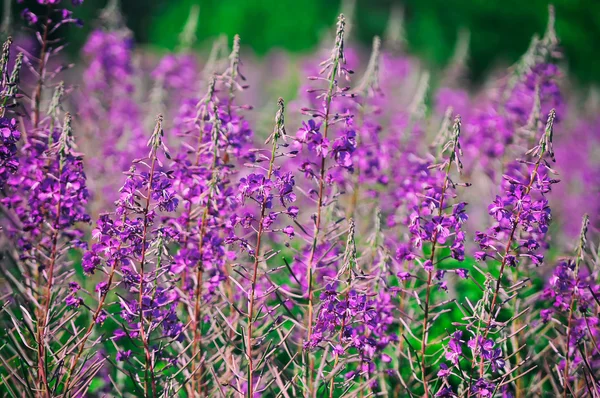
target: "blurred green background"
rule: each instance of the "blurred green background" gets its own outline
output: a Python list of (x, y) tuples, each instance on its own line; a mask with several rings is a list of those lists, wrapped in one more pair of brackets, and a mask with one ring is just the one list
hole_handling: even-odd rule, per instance
[[(525, 51), (533, 34), (545, 31), (549, 1), (538, 0), (356, 0), (353, 37), (368, 45), (373, 35), (384, 33), (393, 4), (401, 5), (405, 15), (405, 28), (409, 52), (420, 57), (432, 67), (442, 67), (451, 57), (459, 30), (466, 27), (471, 33), (469, 64), (472, 78), (476, 81), (482, 78), (489, 69), (499, 63), (512, 63)], [(341, 7), (340, 0), (120, 0), (127, 24), (133, 31), (138, 42), (168, 49), (174, 49), (191, 7), (195, 4), (200, 5), (200, 19), (197, 30), (199, 47), (222, 32), (230, 36), (239, 33), (246, 48), (251, 47), (259, 56), (274, 48), (280, 48), (295, 52), (306, 52), (315, 48), (326, 29), (332, 26)], [(554, 4), (557, 17), (556, 28), (564, 50), (569, 74), (583, 84), (600, 82), (600, 52), (596, 50), (600, 44), (600, 0), (555, 0)], [(108, 0), (85, 0), (83, 7), (76, 14), (86, 21), (85, 33), (94, 26), (94, 20)], [(85, 36), (77, 31), (73, 36), (75, 49), (84, 42)]]

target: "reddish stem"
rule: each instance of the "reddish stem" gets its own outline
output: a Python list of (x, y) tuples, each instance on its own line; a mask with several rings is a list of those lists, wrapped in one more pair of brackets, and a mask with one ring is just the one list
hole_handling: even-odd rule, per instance
[[(425, 360), (428, 336), (428, 323), (430, 304), (430, 299), (433, 273), (433, 269), (428, 272), (428, 277), (426, 291), (426, 296), (424, 310), (424, 315), (422, 329), (421, 368), (425, 397), (429, 397), (429, 393), (427, 384), (426, 369), (426, 358)], [(439, 204), (438, 216), (442, 217), (445, 196), (449, 181), (449, 175), (452, 161), (449, 161), (446, 171)], [(437, 229), (434, 233), (430, 258), (431, 265), (433, 268), (433, 263), (435, 259), (435, 254), (438, 236)]]
[[(58, 253), (59, 222), (60, 218), (62, 199), (62, 188), (60, 182), (62, 181), (63, 165), (61, 160), (58, 177), (59, 183), (59, 196), (56, 208), (56, 217), (54, 222), (51, 253), (50, 258), (50, 264), (48, 268), (48, 278), (46, 288), (46, 293), (44, 299), (44, 305), (37, 331), (38, 347), (38, 369), (40, 380), (43, 384), (42, 390), (49, 395), (48, 384), (45, 366), (45, 331), (48, 321), (52, 291), (54, 280), (54, 270)], [(41, 272), (39, 279), (41, 282)]]
[[(499, 293), (502, 278), (506, 265), (507, 257), (511, 250), (512, 243), (513, 243), (516, 231), (520, 221), (522, 210), (519, 210), (515, 218), (505, 249), (500, 268), (499, 275), (496, 281), (496, 286), (491, 304), (488, 318), (485, 329), (483, 340), (487, 339), (490, 329), (491, 323), (494, 317), (494, 308), (496, 304)], [(525, 195), (529, 194), (533, 185), (533, 183), (537, 175), (542, 158), (545, 152), (543, 150), (538, 158), (530, 178), (530, 181), (525, 190)], [(480, 359), (480, 368), (479, 370), (480, 378), (483, 377), (484, 368), (483, 367), (483, 358)]]
[(148, 228), (148, 214), (150, 205), (152, 184), (154, 178), (156, 159), (156, 148), (154, 148), (152, 154), (152, 158), (145, 206), (143, 211), (144, 215), (142, 239), (142, 250), (140, 262), (139, 304), (138, 302), (140, 314), (140, 337), (143, 343), (145, 355), (146, 378), (145, 382), (147, 383), (147, 373), (150, 372), (151, 378), (151, 384), (153, 396), (157, 398), (156, 384), (155, 380), (151, 354), (144, 327), (143, 304), (144, 278), (144, 271), (146, 251), (146, 247)]
[[(261, 212), (259, 224), (259, 228), (257, 232), (257, 241), (254, 256), (253, 272), (249, 306), (248, 311), (248, 319), (247, 342), (246, 346), (248, 361), (248, 386), (247, 390), (249, 398), (253, 398), (253, 375), (254, 369), (253, 365), (252, 350), (253, 339), (252, 339), (255, 298), (255, 293), (258, 274), (258, 267), (260, 259), (260, 253), (262, 237), (264, 230), (263, 223), (265, 216), (267, 201), (266, 195), (261, 204)], [(267, 180), (270, 180), (272, 175), (276, 149), (276, 139), (274, 136), (272, 151), (267, 176)]]

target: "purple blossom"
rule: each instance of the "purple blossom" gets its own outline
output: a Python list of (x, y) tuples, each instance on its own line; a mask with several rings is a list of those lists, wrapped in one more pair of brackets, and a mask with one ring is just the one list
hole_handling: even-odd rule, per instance
[(131, 356), (132, 355), (132, 351), (130, 350), (125, 350), (123, 351), (118, 351), (116, 355), (116, 360), (119, 361), (124, 361), (128, 360)]
[(35, 25), (38, 21), (38, 16), (32, 12), (27, 8), (25, 8), (21, 13), (22, 18), (23, 18), (28, 25)]
[(9, 177), (16, 172), (19, 164), (17, 156), (17, 147), (16, 143), (20, 140), (21, 136), (20, 132), (17, 128), (17, 123), (15, 118), (10, 118), (2, 117), (0, 120), (0, 186), (2, 186)]
[(451, 337), (447, 344), (445, 358), (449, 361), (455, 365), (457, 365), (462, 355), (462, 331), (456, 331)]

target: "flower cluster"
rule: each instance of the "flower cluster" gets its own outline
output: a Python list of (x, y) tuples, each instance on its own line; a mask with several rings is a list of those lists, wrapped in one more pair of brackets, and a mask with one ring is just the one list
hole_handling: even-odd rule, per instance
[[(516, 267), (522, 259), (528, 260), (537, 266), (543, 261), (543, 256), (540, 251), (551, 217), (548, 202), (544, 195), (550, 191), (552, 185), (559, 181), (550, 177), (553, 171), (544, 158), (553, 158), (552, 139), (556, 112), (552, 110), (549, 114), (547, 123), (539, 144), (528, 152), (537, 158), (532, 162), (526, 162), (514, 163), (503, 177), (504, 183), (504, 191), (502, 196), (497, 195), (493, 202), (488, 206), (488, 212), (497, 222), (486, 232), (477, 232), (476, 239), (481, 250), (475, 253), (475, 259), (482, 261), (489, 257), (501, 261), (504, 266)], [(503, 247), (501, 242), (508, 242), (506, 253), (502, 253)]]
[[(49, 16), (45, 17), (34, 13), (28, 7), (22, 10), (21, 15), (24, 21), (29, 25), (35, 25), (39, 23), (50, 25), (51, 23), (53, 29), (56, 29), (62, 25), (69, 24), (73, 24), (79, 27), (83, 26), (83, 22), (81, 19), (73, 17), (73, 12), (66, 8), (58, 8), (61, 4), (61, 0), (36, 0), (39, 4), (47, 6), (48, 10), (50, 10)], [(83, 4), (83, 0), (72, 0), (71, 3), (74, 7)], [(52, 20), (53, 17), (56, 20)]]
[(0, 98), (2, 102), (0, 109), (0, 185), (1, 188), (8, 178), (17, 171), (18, 166), (17, 149), (17, 143), (20, 141), (21, 133), (18, 128), (17, 121), (15, 117), (7, 115), (7, 108), (14, 103), (18, 85), (20, 80), (20, 72), (22, 65), (23, 57), (23, 53), (19, 53), (12, 68), (12, 72), (9, 74), (9, 66), (12, 43), (10, 36), (3, 46), (0, 61)]
[(10, 176), (16, 172), (19, 164), (16, 156), (17, 152), (17, 147), (16, 143), (20, 140), (21, 135), (19, 130), (17, 128), (17, 123), (15, 118), (11, 118), (1, 117), (0, 122), (1, 145), (0, 148), (0, 182), (3, 184)]

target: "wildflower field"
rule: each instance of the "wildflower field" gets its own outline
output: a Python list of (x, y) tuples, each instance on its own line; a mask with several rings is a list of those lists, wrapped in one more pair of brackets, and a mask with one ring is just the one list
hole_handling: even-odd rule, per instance
[[(391, 12), (385, 36), (373, 38), (370, 50), (351, 40), (352, 20), (340, 14), (318, 48), (303, 57), (282, 52), (261, 60), (246, 52), (244, 37), (218, 37), (206, 52), (194, 45), (199, 9), (192, 8), (175, 52), (163, 53), (137, 46), (114, 0), (92, 21), (80, 21), (77, 11), (83, 0), (37, 0), (31, 10), (15, 0), (21, 19), (3, 21), (0, 63), (0, 397), (35, 397), (600, 397), (600, 95), (576, 86), (565, 69), (552, 6), (546, 30), (535, 36), (517, 64), (492, 72), (476, 90), (467, 81), (468, 37), (460, 35), (453, 59), (443, 71), (431, 71), (405, 51), (401, 12)], [(86, 23), (94, 27), (77, 58), (67, 56), (65, 33)]]

